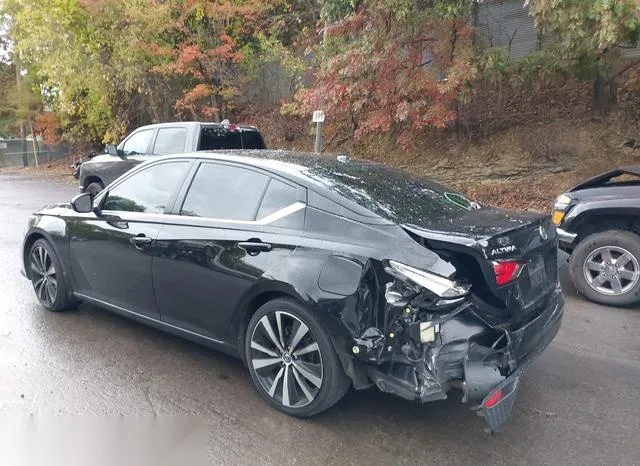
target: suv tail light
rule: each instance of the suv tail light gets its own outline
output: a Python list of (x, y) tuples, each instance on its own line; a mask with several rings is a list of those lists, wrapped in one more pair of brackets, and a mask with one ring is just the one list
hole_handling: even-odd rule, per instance
[(496, 282), (498, 286), (506, 285), (516, 279), (519, 275), (524, 266), (524, 264), (517, 261), (501, 261), (499, 262), (493, 262), (494, 271)]

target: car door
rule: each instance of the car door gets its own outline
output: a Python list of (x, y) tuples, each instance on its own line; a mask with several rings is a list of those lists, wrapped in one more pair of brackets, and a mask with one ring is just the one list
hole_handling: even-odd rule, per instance
[(117, 150), (120, 156), (113, 156), (114, 162), (109, 168), (104, 170), (102, 174), (102, 179), (105, 185), (110, 183), (137, 165), (149, 159), (149, 155), (151, 151), (151, 145), (156, 130), (152, 127), (135, 131), (119, 144)]
[(232, 164), (203, 162), (198, 168), (189, 186), (185, 185), (185, 192), (176, 204), (175, 217), (159, 233), (153, 266), (154, 286), (159, 310), (163, 321), (217, 340), (223, 340), (230, 320), (242, 297), (258, 282), (264, 274), (278, 266), (295, 248), (293, 240), (304, 226), (305, 189), (252, 168)]
[(151, 155), (166, 155), (184, 153), (187, 140), (188, 132), (187, 127), (173, 126), (169, 127), (162, 127), (158, 128), (155, 139)]
[(99, 213), (79, 214), (69, 221), (70, 239), (69, 245), (71, 269), (76, 291), (84, 296), (108, 303), (142, 315), (159, 318), (152, 286), (151, 267), (155, 239), (162, 226), (165, 211), (171, 208), (193, 162), (187, 158), (161, 162), (144, 167), (105, 190), (94, 202), (101, 207)]

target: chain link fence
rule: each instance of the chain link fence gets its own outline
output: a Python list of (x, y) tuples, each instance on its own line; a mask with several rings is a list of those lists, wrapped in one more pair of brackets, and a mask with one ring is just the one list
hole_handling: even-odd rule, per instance
[(0, 139), (0, 168), (13, 167), (21, 167), (36, 166), (49, 163), (63, 158), (69, 155), (69, 147), (62, 145), (58, 145), (50, 146), (45, 144), (40, 137), (35, 140), (31, 139)]

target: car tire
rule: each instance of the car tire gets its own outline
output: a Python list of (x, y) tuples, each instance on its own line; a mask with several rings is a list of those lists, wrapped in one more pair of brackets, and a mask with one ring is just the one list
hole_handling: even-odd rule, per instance
[(96, 197), (104, 188), (103, 184), (100, 182), (93, 182), (86, 186), (85, 192), (90, 194), (92, 199)]
[[(261, 306), (251, 319), (246, 332), (245, 343), (245, 357), (252, 380), (267, 403), (278, 410), (292, 416), (302, 418), (310, 417), (331, 407), (341, 399), (350, 387), (350, 381), (344, 372), (331, 340), (322, 326), (305, 307), (290, 299), (274, 299)], [(284, 390), (286, 381), (288, 389)]]
[(64, 270), (61, 262), (50, 243), (44, 239), (37, 239), (31, 247), (27, 263), (27, 273), (34, 289), (37, 298), (43, 307), (50, 311), (57, 312), (65, 310), (73, 306), (73, 300), (70, 294), (70, 289), (66, 279), (67, 275)]
[(569, 270), (571, 278), (579, 293), (594, 302), (612, 306), (628, 306), (640, 302), (640, 236), (630, 231), (610, 230), (586, 236), (574, 249), (569, 260)]

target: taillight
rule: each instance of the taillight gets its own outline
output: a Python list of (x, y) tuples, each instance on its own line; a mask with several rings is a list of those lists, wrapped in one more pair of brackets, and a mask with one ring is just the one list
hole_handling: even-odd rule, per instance
[(496, 282), (498, 286), (506, 285), (516, 279), (519, 275), (524, 265), (517, 261), (502, 261), (498, 262), (494, 262), (493, 264)]

